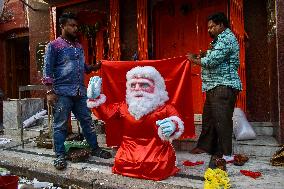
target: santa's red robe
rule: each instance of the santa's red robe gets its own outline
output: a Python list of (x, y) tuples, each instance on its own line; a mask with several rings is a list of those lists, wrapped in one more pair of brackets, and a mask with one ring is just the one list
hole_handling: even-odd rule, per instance
[(179, 169), (175, 166), (176, 158), (174, 149), (170, 142), (166, 141), (162, 141), (158, 135), (158, 128), (155, 122), (171, 116), (176, 116), (180, 117), (173, 105), (166, 105), (159, 107), (153, 112), (148, 114), (137, 120), (129, 114), (127, 105), (124, 101), (123, 103), (117, 103), (109, 106), (103, 105), (96, 109), (97, 113), (99, 113), (101, 117), (108, 121), (108, 119), (121, 119), (121, 125), (120, 125), (122, 136), (122, 141), (115, 157), (114, 165), (112, 169), (113, 173), (120, 174), (125, 176), (155, 180), (162, 180), (177, 173)]

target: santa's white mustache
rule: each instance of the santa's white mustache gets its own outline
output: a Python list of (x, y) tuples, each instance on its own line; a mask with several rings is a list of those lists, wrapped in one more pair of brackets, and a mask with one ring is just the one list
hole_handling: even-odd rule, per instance
[(154, 92), (152, 95), (152, 93), (148, 93), (143, 91), (131, 91), (133, 92), (129, 92), (128, 95), (132, 97), (147, 97), (145, 98), (150, 97), (151, 97), (151, 98), (155, 96)]

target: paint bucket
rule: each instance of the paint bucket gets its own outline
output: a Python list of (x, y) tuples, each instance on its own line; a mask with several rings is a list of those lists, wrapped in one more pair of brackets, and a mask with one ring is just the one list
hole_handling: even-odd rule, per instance
[(16, 189), (18, 188), (18, 184), (19, 178), (18, 176), (11, 175), (9, 176), (0, 176), (0, 188), (3, 189)]

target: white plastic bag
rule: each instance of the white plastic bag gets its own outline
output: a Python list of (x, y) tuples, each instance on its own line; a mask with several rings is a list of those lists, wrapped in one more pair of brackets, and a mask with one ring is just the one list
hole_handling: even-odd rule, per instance
[(239, 108), (235, 108), (234, 111), (232, 121), (233, 119), (233, 132), (235, 136), (236, 140), (249, 140), (254, 139), (256, 138), (256, 134), (252, 127), (247, 120), (247, 119), (243, 111)]
[(25, 128), (30, 127), (38, 120), (44, 117), (45, 114), (46, 116), (47, 110), (43, 110), (39, 112), (27, 119), (23, 122), (23, 127)]

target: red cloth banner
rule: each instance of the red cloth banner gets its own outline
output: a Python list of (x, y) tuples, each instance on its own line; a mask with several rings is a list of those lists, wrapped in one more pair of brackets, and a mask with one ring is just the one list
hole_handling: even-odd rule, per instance
[(243, 175), (251, 177), (255, 179), (261, 176), (261, 173), (259, 172), (255, 172), (247, 170), (240, 170), (240, 171)]
[(183, 162), (183, 165), (186, 166), (193, 166), (200, 165), (204, 164), (204, 161), (200, 161), (192, 162), (188, 160), (187, 160)]
[[(169, 94), (169, 99), (168, 103), (172, 103), (183, 117), (180, 118), (184, 121), (185, 129), (184, 133), (181, 138), (186, 139), (195, 137), (195, 131), (193, 113), (192, 93), (191, 80), (191, 68), (190, 64), (185, 57), (178, 57), (176, 58), (157, 60), (129, 61), (102, 61), (101, 73), (102, 81), (103, 81), (102, 88), (102, 93), (106, 95), (107, 99), (106, 103), (114, 103), (118, 102), (125, 101), (126, 89), (126, 73), (134, 67), (139, 66), (152, 66), (156, 68), (161, 74), (164, 79), (166, 84), (166, 88)], [(106, 124), (107, 146), (119, 146), (122, 137), (118, 134), (121, 133), (119, 118), (116, 120), (105, 120)], [(94, 109), (93, 111), (99, 118), (101, 118)]]

